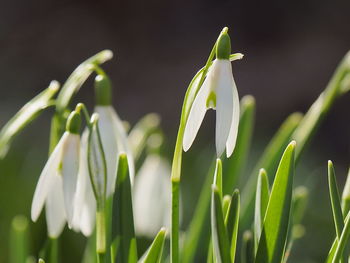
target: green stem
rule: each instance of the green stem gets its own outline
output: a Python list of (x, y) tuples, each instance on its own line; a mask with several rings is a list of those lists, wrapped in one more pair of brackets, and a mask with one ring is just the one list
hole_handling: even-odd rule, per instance
[(52, 263), (58, 263), (58, 238), (50, 238), (49, 255), (49, 262)]
[(106, 208), (102, 207), (98, 209), (96, 213), (96, 251), (99, 258), (102, 254), (103, 255), (103, 257), (106, 252), (106, 222), (105, 209)]
[(180, 181), (175, 179), (172, 179), (171, 184), (172, 182), (172, 199), (171, 220), (171, 241), (170, 239), (171, 245), (171, 263), (175, 263), (179, 262), (179, 189)]

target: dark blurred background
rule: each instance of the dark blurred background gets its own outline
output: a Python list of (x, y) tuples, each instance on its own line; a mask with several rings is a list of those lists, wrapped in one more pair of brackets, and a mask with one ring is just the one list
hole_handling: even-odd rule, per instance
[[(222, 27), (229, 26), (233, 52), (245, 53), (244, 60), (233, 62), (233, 71), (240, 95), (252, 94), (257, 100), (257, 118), (252, 157), (259, 153), (279, 125), (291, 112), (298, 111), (305, 112), (325, 87), (339, 61), (350, 48), (350, 2), (345, 0), (263, 1), (162, 1), (158, 0), (140, 1), (65, 1), (40, 0), (36, 1), (11, 0), (1, 1), (0, 18), (0, 127), (28, 100), (45, 88), (51, 80), (55, 79), (63, 83), (75, 67), (86, 58), (104, 49), (111, 49), (114, 53), (114, 59), (103, 66), (114, 83), (114, 104), (120, 116), (133, 124), (147, 112), (156, 112), (161, 115), (168, 140), (169, 148), (173, 146), (178, 125), (182, 101), (188, 84), (194, 74), (205, 62), (213, 44)], [(307, 231), (305, 237), (296, 244), (291, 262), (321, 262), (327, 253), (334, 233), (326, 183), (326, 159), (333, 159), (342, 190), (350, 158), (350, 98), (349, 93), (337, 101), (300, 164), (297, 175), (297, 182), (311, 186), (310, 210), (306, 218)], [(46, 113), (16, 140), (8, 156), (0, 164), (0, 262), (6, 262), (8, 228), (12, 217), (19, 213), (28, 215), (34, 187), (47, 155), (50, 113)], [(199, 135), (202, 139), (194, 143), (194, 151), (198, 150), (208, 142), (213, 145), (214, 114), (210, 114)], [(79, 93), (81, 100), (91, 105), (94, 100), (91, 79)], [(44, 231), (38, 225), (32, 225), (33, 232)], [(65, 245), (83, 247), (78, 242)], [(41, 244), (32, 246), (34, 251)], [(191, 202), (196, 203), (196, 195)], [(41, 242), (39, 237), (33, 241)]]

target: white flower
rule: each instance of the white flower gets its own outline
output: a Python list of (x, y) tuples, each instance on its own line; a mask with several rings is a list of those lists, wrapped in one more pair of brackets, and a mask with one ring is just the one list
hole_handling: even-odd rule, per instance
[(114, 193), (118, 163), (118, 157), (122, 152), (127, 154), (131, 182), (133, 185), (134, 173), (134, 162), (132, 154), (129, 145), (127, 137), (126, 132), (120, 119), (114, 109), (111, 105), (99, 105), (95, 107), (95, 111), (99, 116), (99, 120), (98, 124), (107, 165), (107, 197)]
[(170, 175), (171, 171), (168, 163), (166, 160), (155, 154), (151, 154), (146, 159), (135, 178), (135, 183), (133, 191), (133, 202), (135, 226), (135, 230), (138, 235), (146, 236), (152, 238), (156, 235), (160, 228), (164, 226), (168, 228), (170, 224), (171, 194)]
[(239, 98), (236, 86), (233, 77), (231, 63), (229, 59), (230, 49), (230, 41), (227, 33), (223, 33), (218, 41), (217, 48), (217, 56), (209, 70), (207, 76), (199, 90), (193, 102), (185, 128), (183, 142), (183, 148), (185, 152), (190, 148), (197, 134), (206, 112), (210, 108), (216, 109), (216, 149), (218, 158), (226, 149), (227, 157), (231, 156), (235, 147), (239, 121)]
[(76, 184), (79, 166), (80, 144), (80, 135), (66, 131), (56, 146), (49, 158), (40, 176), (33, 198), (31, 212), (31, 217), (33, 221), (37, 220), (45, 203), (46, 206), (46, 218), (49, 236), (53, 238), (58, 237), (61, 233), (67, 220), (70, 226), (73, 218), (73, 203), (76, 188)]
[(77, 185), (74, 207), (74, 214), (72, 226), (75, 231), (77, 232), (81, 231), (85, 236), (90, 236), (94, 230), (95, 224), (96, 204), (96, 200), (93, 191), (89, 174), (87, 163), (87, 154), (88, 134), (88, 130), (85, 130), (82, 136), (81, 143), (81, 147), (80, 164)]

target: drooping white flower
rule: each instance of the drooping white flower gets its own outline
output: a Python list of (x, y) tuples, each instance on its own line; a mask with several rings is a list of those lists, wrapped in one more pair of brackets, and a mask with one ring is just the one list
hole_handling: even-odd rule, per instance
[(86, 236), (90, 236), (94, 229), (95, 225), (96, 203), (96, 199), (94, 195), (89, 174), (87, 163), (87, 154), (88, 134), (87, 130), (82, 134), (81, 145), (81, 150), (79, 172), (77, 182), (77, 186), (75, 198), (74, 202), (74, 214), (72, 228), (77, 232), (82, 232)]
[(164, 226), (168, 228), (170, 224), (171, 198), (171, 188), (170, 177), (171, 169), (169, 163), (164, 159), (158, 155), (152, 154), (147, 157), (135, 178), (135, 183), (133, 191), (133, 208), (135, 224), (135, 230), (138, 235), (144, 236), (152, 238), (156, 235), (160, 228)]
[(76, 112), (72, 112), (67, 121), (67, 130), (63, 135), (50, 156), (40, 176), (33, 198), (31, 212), (31, 217), (33, 221), (37, 220), (41, 212), (44, 205), (46, 206), (46, 218), (49, 236), (54, 238), (60, 235), (64, 227), (66, 220), (70, 226), (73, 219), (73, 202), (76, 189), (76, 185), (79, 166), (80, 146), (80, 137), (79, 133), (80, 121), (80, 115)]
[(99, 116), (99, 128), (103, 147), (105, 154), (107, 166), (107, 197), (114, 193), (118, 163), (118, 157), (122, 152), (127, 154), (131, 183), (133, 184), (134, 175), (135, 171), (134, 166), (134, 161), (125, 130), (122, 122), (111, 104), (111, 85), (109, 80), (106, 76), (98, 75), (95, 80), (96, 94), (96, 104), (95, 111)]
[(227, 157), (231, 156), (235, 147), (239, 121), (239, 98), (235, 82), (233, 78), (231, 64), (229, 57), (231, 50), (230, 39), (227, 32), (223, 32), (218, 40), (216, 52), (216, 58), (209, 69), (206, 77), (195, 98), (191, 108), (185, 128), (183, 142), (183, 148), (185, 152), (190, 148), (197, 134), (207, 110), (211, 108), (216, 110), (216, 149), (218, 158), (224, 152), (225, 148)]

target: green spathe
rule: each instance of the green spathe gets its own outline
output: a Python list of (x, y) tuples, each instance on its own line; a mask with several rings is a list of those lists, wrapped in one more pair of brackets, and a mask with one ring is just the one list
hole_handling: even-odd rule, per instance
[(95, 91), (96, 101), (96, 105), (105, 106), (111, 105), (112, 101), (112, 95), (111, 82), (109, 78), (105, 75), (100, 74), (96, 76), (95, 81)]
[(66, 126), (66, 130), (71, 133), (75, 134), (79, 134), (80, 133), (81, 121), (81, 114), (76, 111), (72, 111), (69, 116), (67, 120)]
[(229, 30), (226, 28), (224, 28), (223, 31), (218, 40), (216, 48), (216, 55), (217, 59), (222, 59), (229, 60), (230, 55), (231, 51), (231, 43), (230, 38), (227, 32)]

